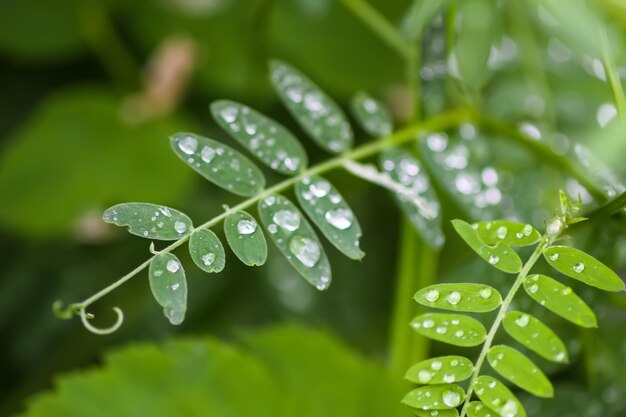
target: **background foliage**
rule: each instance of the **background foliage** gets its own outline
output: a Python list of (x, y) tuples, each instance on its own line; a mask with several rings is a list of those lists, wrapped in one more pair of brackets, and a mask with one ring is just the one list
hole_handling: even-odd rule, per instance
[[(0, 276), (0, 414), (23, 410), (26, 396), (52, 385), (52, 375), (96, 363), (108, 347), (141, 341), (157, 342), (180, 334), (206, 333), (232, 339), (241, 327), (260, 327), (288, 320), (329, 329), (375, 362), (387, 358), (395, 276), (410, 273), (425, 281), (482, 281), (499, 289), (506, 279), (472, 256), (444, 221), (447, 243), (440, 254), (430, 253), (398, 219), (399, 213), (388, 194), (339, 172), (330, 178), (354, 208), (364, 231), (361, 246), (367, 255), (361, 263), (347, 260), (328, 244), (327, 249), (336, 277), (329, 291), (323, 294), (308, 286), (275, 251), (267, 265), (254, 270), (231, 261), (219, 277), (189, 270), (190, 308), (184, 326), (171, 328), (150, 296), (147, 279), (137, 279), (109, 297), (95, 313), (105, 324), (110, 319), (108, 305), (121, 305), (128, 319), (120, 331), (107, 339), (87, 334), (81, 326), (55, 319), (49, 307), (55, 299), (80, 299), (134, 267), (146, 255), (146, 244), (100, 223), (102, 210), (120, 201), (149, 201), (181, 208), (200, 221), (238, 200), (195, 176), (171, 154), (167, 137), (177, 131), (190, 131), (229, 141), (209, 117), (208, 102), (221, 98), (241, 100), (268, 114), (304, 137), (269, 88), (267, 60), (276, 56), (301, 68), (347, 109), (351, 95), (363, 89), (388, 103), (400, 123), (406, 120), (407, 94), (403, 59), (345, 6), (362, 2), (323, 0), (145, 0), (130, 2), (114, 0), (25, 0), (0, 2), (0, 85), (3, 91), (0, 118), (0, 252), (3, 261)], [(557, 206), (557, 188), (565, 188), (572, 196), (580, 192), (590, 208), (608, 192), (623, 192), (625, 142), (612, 95), (594, 22), (604, 25), (617, 76), (626, 76), (623, 36), (626, 25), (623, 6), (611, 0), (593, 0), (587, 10), (581, 1), (563, 11), (558, 0), (540, 2), (489, 2), (485, 20), (451, 31), (447, 15), (435, 26), (427, 20), (421, 59), (423, 113), (427, 115), (462, 104), (507, 121), (508, 130), (482, 131), (470, 147), (469, 168), (483, 174), (486, 167), (497, 169), (501, 199), (492, 212), (478, 208), (475, 199), (462, 197), (449, 173), (432, 158), (426, 161), (435, 178), (446, 219), (503, 215), (529, 222), (539, 228)], [(554, 378), (557, 399), (549, 402), (523, 398), (530, 415), (578, 415), (584, 406), (588, 417), (624, 414), (626, 340), (621, 329), (625, 321), (623, 297), (600, 294), (581, 287), (575, 289), (598, 312), (601, 329), (590, 333), (553, 319), (524, 297), (515, 302), (556, 329), (571, 353), (569, 367), (541, 364)], [(103, 371), (84, 376), (112, 390), (118, 362), (149, 351), (153, 353), (147, 368), (177, 360), (177, 351), (210, 345), (216, 356), (245, 355), (242, 372), (250, 372), (270, 387), (281, 382), (271, 358), (284, 351), (321, 365), (334, 356), (337, 364), (318, 380), (344, 378), (346, 386), (364, 372), (380, 375), (380, 369), (322, 337), (334, 354), (295, 349), (280, 337), (302, 331), (292, 329), (251, 335), (263, 349), (234, 348), (199, 338), (133, 348), (110, 356)], [(572, 231), (576, 247), (583, 248), (623, 275), (626, 255), (622, 219), (601, 220), (584, 224)], [(595, 197), (552, 161), (509, 139), (519, 134), (519, 129), (551, 146), (599, 184)], [(369, 3), (394, 25), (412, 28), (405, 15), (412, 2), (376, 0)], [(416, 339), (415, 363), (423, 352), (449, 353), (451, 348)], [(380, 395), (381, 409), (391, 416), (400, 397), (391, 390)], [(458, 50), (456, 69), (465, 75), (461, 83), (446, 60), (444, 50)], [(356, 401), (347, 397), (333, 402), (337, 415)], [(313, 163), (326, 157), (303, 140)], [(137, 368), (134, 377), (156, 383), (146, 369)], [(313, 410), (312, 402), (301, 401), (293, 394), (294, 406)], [(586, 144), (595, 158), (577, 152), (574, 144)], [(460, 3), (449, 2), (456, 13), (471, 15)], [(451, 144), (462, 139), (462, 132), (448, 132)], [(410, 288), (397, 296), (409, 299), (416, 288)], [(409, 40), (419, 36), (407, 29)], [(236, 397), (231, 404), (247, 405)]]

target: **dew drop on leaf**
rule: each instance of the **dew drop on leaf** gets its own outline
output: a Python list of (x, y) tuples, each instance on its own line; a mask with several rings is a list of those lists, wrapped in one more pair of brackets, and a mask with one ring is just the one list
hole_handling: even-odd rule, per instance
[(289, 245), (289, 249), (300, 262), (307, 268), (312, 268), (317, 263), (321, 255), (320, 245), (314, 240), (300, 235), (296, 235), (291, 238)]
[(574, 272), (579, 273), (583, 272), (585, 268), (585, 266), (584, 264), (579, 262), (579, 263), (574, 264), (572, 268)]
[(294, 211), (288, 210), (279, 210), (273, 215), (273, 219), (275, 223), (283, 229), (289, 231), (293, 231), (297, 230), (300, 226), (301, 219), (300, 214)]
[(242, 219), (237, 224), (237, 229), (240, 235), (249, 235), (255, 232), (257, 228), (257, 224), (256, 221), (252, 220)]

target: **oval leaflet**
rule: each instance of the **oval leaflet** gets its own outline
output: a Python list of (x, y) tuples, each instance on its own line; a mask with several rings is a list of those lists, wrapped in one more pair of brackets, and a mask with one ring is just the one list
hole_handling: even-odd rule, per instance
[(449, 284), (436, 284), (422, 289), (415, 294), (414, 298), (419, 304), (430, 307), (454, 311), (471, 312), (487, 312), (492, 311), (500, 306), (502, 302), (501, 296), (497, 290), (487, 285), (466, 283), (451, 283)]
[(540, 240), (541, 236), (539, 232), (529, 224), (520, 223), (506, 220), (499, 220), (497, 221), (487, 221), (475, 223), (472, 227), (476, 227), (480, 240), (489, 245), (494, 245), (500, 242), (504, 243), (510, 246), (526, 246), (534, 244)]
[(453, 384), (442, 384), (438, 385), (429, 385), (415, 389), (406, 394), (402, 401), (405, 404), (411, 407), (432, 410), (446, 410), (454, 408), (460, 405), (463, 401), (465, 397), (465, 392), (460, 386)]
[(393, 125), (391, 113), (385, 104), (375, 99), (366, 92), (361, 91), (354, 96), (351, 102), (352, 112), (356, 119), (364, 130), (369, 134), (373, 136), (385, 136), (391, 134), (393, 130)]
[(532, 361), (519, 351), (506, 345), (492, 346), (487, 355), (487, 358), (492, 368), (496, 371), (503, 377), (523, 389), (539, 397), (545, 398), (549, 398), (553, 397), (554, 391), (553, 387), (549, 380), (537, 366)]
[(237, 257), (245, 264), (249, 266), (259, 266), (264, 264), (267, 258), (268, 249), (265, 237), (253, 216), (244, 211), (239, 211), (228, 216), (224, 222), (224, 229), (226, 238), (229, 245)]
[(177, 240), (191, 232), (193, 229), (192, 221), (187, 215), (177, 210), (165, 206), (147, 203), (122, 203), (114, 206), (106, 210), (103, 215), (103, 221), (120, 226), (126, 226), (131, 234), (151, 239), (164, 240)]
[(507, 333), (517, 341), (531, 350), (548, 360), (559, 363), (567, 363), (569, 359), (566, 347), (561, 340), (551, 329), (536, 318), (529, 314), (517, 311), (509, 311), (505, 316), (503, 320), (503, 325)]
[(212, 231), (205, 229), (199, 229), (192, 234), (189, 243), (189, 251), (192, 259), (197, 266), (204, 271), (210, 273), (214, 273), (221, 272), (225, 265), (225, 254), (223, 246), (220, 240)]
[(477, 346), (484, 342), (486, 335), (486, 331), (483, 325), (477, 319), (463, 315), (456, 314), (426, 313), (413, 319), (411, 326), (419, 333), (429, 338), (453, 345), (466, 347)]
[(481, 401), (495, 411), (501, 416), (510, 417), (526, 417), (526, 412), (522, 405), (512, 392), (502, 383), (495, 378), (484, 375), (478, 377), (475, 382), (473, 387), (474, 391)]
[(412, 366), (405, 374), (405, 379), (418, 384), (436, 384), (451, 383), (465, 380), (471, 376), (474, 369), (472, 362), (467, 358), (460, 356), (443, 356), (422, 361)]
[(184, 319), (187, 307), (187, 287), (185, 273), (181, 263), (176, 256), (170, 253), (159, 253), (152, 258), (149, 267), (149, 281), (151, 290), (154, 297), (158, 304), (162, 306), (164, 314), (171, 324), (176, 325), (181, 324)]

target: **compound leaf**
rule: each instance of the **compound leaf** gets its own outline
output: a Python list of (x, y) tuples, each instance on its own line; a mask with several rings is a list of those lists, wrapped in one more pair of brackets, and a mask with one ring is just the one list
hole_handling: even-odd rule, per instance
[(181, 263), (176, 256), (170, 253), (161, 253), (154, 256), (151, 261), (149, 267), (149, 282), (152, 293), (157, 302), (163, 307), (164, 314), (173, 325), (177, 325), (182, 323), (184, 319), (187, 307), (187, 287), (185, 273)]
[(484, 342), (486, 335), (486, 331), (483, 325), (477, 319), (463, 315), (455, 314), (427, 313), (414, 318), (411, 325), (417, 332), (429, 338), (453, 345), (466, 347), (477, 346)]
[(178, 157), (202, 176), (216, 185), (235, 194), (242, 196), (254, 196), (263, 189), (265, 184), (265, 179), (262, 173), (256, 165), (246, 157), (237, 151), (224, 144), (211, 139), (190, 133), (177, 133), (170, 138), (172, 148)]
[(131, 234), (151, 239), (164, 240), (177, 240), (189, 233), (193, 227), (191, 219), (185, 214), (177, 210), (165, 206), (148, 203), (122, 203), (109, 208), (103, 213), (103, 221), (120, 226), (126, 226)]
[(354, 96), (351, 103), (352, 111), (355, 117), (363, 129), (369, 134), (375, 137), (388, 135), (392, 133), (393, 129), (393, 123), (391, 114), (386, 105), (365, 92), (361, 91)]
[(605, 265), (590, 255), (577, 249), (565, 246), (551, 246), (544, 251), (544, 257), (549, 264), (558, 271), (569, 277), (580, 281), (588, 285), (607, 291), (617, 292), (625, 290), (625, 284), (618, 275)]
[(314, 140), (322, 148), (333, 153), (343, 152), (351, 147), (353, 142), (353, 133), (350, 125), (344, 113), (338, 105), (312, 81), (299, 71), (282, 61), (274, 60), (270, 62), (271, 82), (282, 101), (301, 126)]
[(474, 370), (474, 364), (468, 359), (461, 356), (443, 356), (422, 361), (412, 366), (405, 374), (405, 379), (418, 384), (436, 384), (451, 383), (466, 380), (471, 376)]
[(222, 271), (225, 265), (225, 254), (223, 246), (220, 240), (211, 230), (205, 229), (201, 229), (195, 231), (191, 236), (189, 243), (189, 250), (192, 259), (197, 266), (204, 271), (210, 273), (216, 273)]
[(249, 266), (259, 266), (264, 264), (267, 258), (267, 254), (268, 250), (266, 240), (262, 231), (253, 216), (244, 211), (239, 211), (230, 215), (225, 219), (224, 226), (225, 235), (228, 243), (235, 254), (243, 263)]
[(554, 393), (553, 387), (549, 380), (537, 366), (528, 358), (516, 349), (504, 345), (492, 346), (487, 354), (487, 358), (492, 368), (502, 376), (514, 384), (538, 397), (547, 398), (553, 397)]
[(406, 394), (402, 401), (405, 404), (411, 407), (429, 410), (445, 410), (452, 409), (460, 405), (464, 400), (465, 396), (465, 392), (460, 386), (453, 384), (441, 384), (437, 385), (429, 385), (415, 389)]
[(285, 197), (278, 195), (271, 195), (260, 201), (258, 208), (261, 220), (276, 245), (281, 252), (298, 272), (303, 277), (310, 283), (320, 290), (327, 289), (331, 281), (331, 269), (328, 259), (322, 246), (312, 227), (294, 204)]
[(536, 274), (526, 277), (523, 285), (527, 294), (536, 301), (547, 309), (573, 323), (586, 328), (597, 327), (597, 320), (595, 315), (589, 306), (568, 287), (551, 278), (544, 275)]
[(359, 240), (362, 234), (361, 228), (351, 208), (335, 187), (327, 180), (319, 176), (313, 176), (304, 179), (296, 184), (295, 190), (297, 199), (301, 206), (313, 222), (333, 245), (348, 257), (357, 260), (363, 258), (364, 254), (359, 247)]
[(495, 378), (483, 375), (478, 377), (473, 386), (475, 392), (481, 401), (495, 411), (501, 416), (505, 416), (526, 417), (526, 412), (519, 400), (516, 397), (504, 384)]
[(213, 117), (223, 129), (262, 162), (277, 172), (288, 175), (294, 175), (307, 166), (307, 156), (305, 150), (292, 133), (281, 124), (274, 120), (243, 104), (227, 100), (219, 100), (212, 103), (210, 107)]
[(559, 363), (568, 363), (568, 357), (567, 349), (561, 340), (551, 329), (536, 318), (531, 315), (517, 311), (510, 311), (505, 316), (503, 320), (503, 325), (507, 333), (517, 341), (536, 353), (548, 360)]
[(492, 311), (502, 304), (502, 298), (498, 291), (492, 287), (480, 284), (464, 283), (450, 283), (448, 284), (436, 284), (422, 289), (415, 294), (414, 298), (418, 303), (429, 307), (455, 311), (470, 312), (487, 312)]

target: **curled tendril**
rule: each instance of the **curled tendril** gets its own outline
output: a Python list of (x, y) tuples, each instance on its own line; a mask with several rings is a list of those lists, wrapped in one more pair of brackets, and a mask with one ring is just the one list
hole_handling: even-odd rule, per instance
[(70, 319), (75, 316), (80, 314), (80, 305), (75, 303), (74, 304), (70, 304), (66, 307), (64, 307), (64, 303), (60, 300), (56, 300), (52, 306), (53, 313), (59, 318), (64, 319)]
[(151, 242), (150, 245), (149, 249), (150, 253), (154, 255), (157, 255), (161, 252), (156, 250), (154, 242)]
[(114, 307), (113, 310), (117, 315), (117, 319), (115, 323), (111, 326), (107, 328), (98, 328), (92, 325), (88, 320), (94, 317), (93, 314), (86, 312), (84, 306), (80, 308), (79, 313), (82, 323), (86, 329), (95, 334), (100, 335), (107, 335), (112, 333), (118, 330), (121, 326), (124, 320), (124, 315), (122, 310), (118, 307)]

